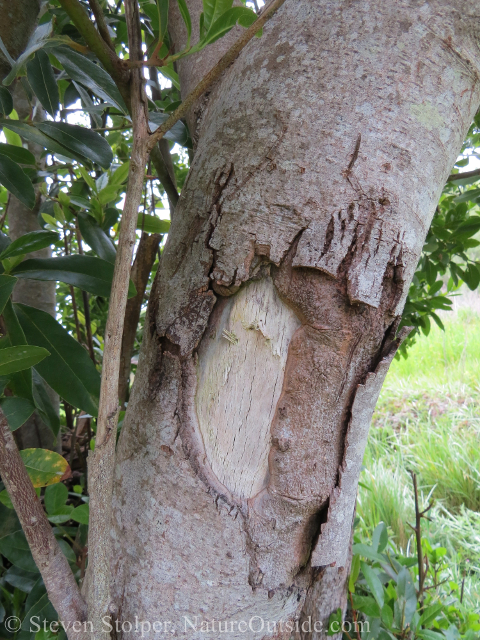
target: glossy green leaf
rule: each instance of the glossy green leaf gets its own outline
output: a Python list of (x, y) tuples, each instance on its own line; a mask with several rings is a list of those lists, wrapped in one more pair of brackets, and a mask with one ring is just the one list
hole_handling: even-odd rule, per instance
[(90, 215), (79, 215), (78, 220), (79, 226), (82, 236), (85, 241), (99, 257), (108, 262), (113, 263), (115, 262), (116, 254), (116, 250), (110, 238)]
[(168, 25), (169, 0), (156, 0), (157, 8), (158, 12), (159, 34), (159, 41), (162, 42), (167, 31)]
[[(9, 299), (4, 307), (3, 316), (7, 331), (8, 338), (11, 346), (16, 346), (27, 345), (27, 341), (25, 335), (16, 315), (11, 299)], [(14, 392), (16, 396), (26, 398), (33, 401), (32, 386), (32, 369), (29, 368), (9, 376), (9, 386)]]
[(53, 244), (59, 240), (58, 234), (47, 230), (38, 230), (26, 234), (18, 238), (9, 245), (0, 255), (0, 260), (28, 253), (42, 249)]
[(21, 449), (20, 454), (25, 465), (26, 469), (34, 487), (44, 487), (59, 482), (69, 472), (69, 466), (66, 460), (59, 454), (53, 451), (37, 448)]
[[(189, 139), (188, 132), (183, 122), (179, 121), (163, 136), (167, 139), (176, 142), (182, 146), (186, 146)], [(149, 121), (149, 125), (152, 132), (154, 131), (169, 118), (170, 114), (152, 111), (148, 113)], [(164, 69), (162, 66), (162, 73)]]
[(101, 205), (103, 206), (118, 199), (118, 193), (120, 190), (117, 185), (108, 185), (102, 189), (98, 194), (98, 199)]
[(71, 519), (81, 524), (88, 525), (89, 519), (89, 504), (82, 504), (74, 509), (71, 515)]
[(67, 47), (55, 48), (55, 55), (69, 76), (90, 90), (98, 97), (117, 106), (123, 113), (127, 114), (128, 110), (120, 93), (115, 83), (109, 74), (102, 68), (84, 56)]
[(64, 507), (68, 498), (68, 488), (62, 483), (56, 483), (58, 484), (51, 485), (46, 488), (44, 496), (44, 503), (46, 511), (50, 515), (57, 513), (60, 509)]
[(4, 87), (0, 87), (0, 113), (3, 117), (7, 117), (12, 112), (13, 108), (13, 99), (11, 94), (8, 89)]
[(6, 348), (0, 350), (0, 375), (6, 375), (27, 369), (39, 363), (46, 357), (50, 355), (48, 351), (40, 347), (27, 345), (21, 345)]
[(15, 162), (20, 164), (35, 165), (35, 158), (33, 154), (27, 149), (10, 144), (0, 143), (0, 154), (8, 157)]
[(203, 27), (206, 33), (212, 24), (223, 14), (231, 8), (234, 0), (203, 0)]
[(16, 282), (18, 282), (16, 278), (8, 275), (0, 274), (0, 314), (3, 313), (4, 308), (12, 293)]
[(4, 581), (25, 593), (30, 593), (38, 578), (35, 574), (25, 571), (13, 565), (3, 574)]
[(45, 110), (54, 118), (59, 108), (59, 95), (57, 83), (55, 77), (48, 55), (44, 51), (40, 50), (36, 52), (34, 59), (26, 65), (28, 80), (33, 91), (36, 95)]
[(108, 181), (110, 185), (115, 185), (119, 186), (123, 184), (127, 179), (130, 165), (130, 161), (126, 161), (121, 165), (117, 168), (115, 170), (111, 176)]
[[(48, 520), (53, 524), (61, 524), (66, 522), (71, 519), (71, 515), (74, 509), (73, 505), (65, 505), (57, 512), (52, 514), (48, 514)], [(57, 486), (59, 485), (54, 485)]]
[(185, 24), (187, 31), (187, 42), (185, 47), (187, 51), (190, 46), (192, 27), (191, 17), (188, 8), (187, 4), (185, 0), (177, 0), (180, 13)]
[(62, 122), (45, 122), (37, 124), (37, 128), (44, 133), (58, 142), (63, 146), (83, 156), (105, 168), (109, 167), (113, 159), (113, 153), (111, 147), (105, 139), (97, 133), (87, 128), (69, 124)]
[(34, 368), (32, 371), (32, 390), (33, 400), (39, 414), (43, 422), (51, 429), (55, 436), (58, 435), (60, 427), (60, 420), (57, 412), (48, 393), (45, 382)]
[(202, 40), (203, 43), (210, 44), (216, 41), (227, 33), (238, 23), (244, 27), (250, 27), (258, 17), (254, 11), (246, 7), (233, 7), (220, 16), (213, 22)]
[(0, 155), (0, 183), (4, 186), (19, 200), (29, 209), (33, 209), (36, 200), (34, 188), (31, 181), (20, 166), (8, 157), (4, 155)]
[(372, 597), (368, 596), (364, 596), (353, 594), (352, 598), (355, 609), (364, 613), (369, 616), (376, 617), (380, 617), (380, 609), (376, 601)]
[(85, 349), (53, 318), (46, 312), (24, 305), (16, 304), (15, 309), (22, 327), (29, 342), (48, 348), (51, 354), (48, 359), (36, 366), (37, 371), (53, 390), (72, 405), (93, 415), (97, 415), (100, 389), (100, 376)]
[(360, 557), (358, 554), (354, 554), (352, 560), (348, 587), (350, 592), (353, 593), (355, 592), (355, 584), (358, 578), (360, 571)]
[(26, 571), (38, 574), (38, 570), (31, 554), (28, 543), (21, 529), (9, 534), (0, 538), (0, 553), (14, 565)]
[(14, 509), (14, 508), (9, 495), (7, 491), (5, 490), (4, 490), (0, 492), (0, 503), (2, 504), (9, 509)]
[(0, 399), (0, 406), (7, 420), (10, 430), (14, 431), (22, 426), (35, 411), (35, 405), (29, 400), (25, 398), (13, 397), (7, 397)]
[[(14, 268), (12, 272), (16, 277), (30, 279), (50, 281), (59, 281), (76, 286), (95, 295), (106, 297), (110, 296), (114, 267), (111, 263), (96, 257), (80, 255), (72, 255), (58, 258), (36, 258), (25, 260)], [(136, 293), (134, 285), (130, 281), (129, 292), (129, 297), (133, 297)]]
[(44, 46), (52, 30), (52, 22), (44, 23), (37, 26), (29, 40), (23, 52), (14, 63), (11, 70), (3, 81), (4, 86), (12, 83), (15, 78), (20, 72), (30, 56)]
[(137, 229), (142, 230), (147, 233), (151, 234), (155, 233), (160, 234), (164, 234), (168, 233), (170, 226), (170, 221), (161, 219), (156, 216), (148, 214), (143, 214), (143, 212), (138, 215), (137, 224)]
[(43, 147), (50, 152), (76, 160), (80, 163), (87, 162), (86, 158), (61, 145), (55, 140), (38, 129), (37, 125), (11, 120), (0, 120), (0, 125), (4, 126), (4, 133), (7, 134), (8, 130), (13, 131), (24, 139)]

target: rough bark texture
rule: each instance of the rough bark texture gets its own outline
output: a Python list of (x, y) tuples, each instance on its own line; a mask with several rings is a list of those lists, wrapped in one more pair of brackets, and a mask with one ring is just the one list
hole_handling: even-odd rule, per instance
[(251, 42), (209, 95), (192, 127), (196, 130), (197, 148), (191, 171), (179, 201), (152, 294), (139, 368), (118, 448), (114, 500), (114, 592), (119, 620), (171, 621), (177, 638), (203, 638), (208, 623), (211, 638), (290, 638), (287, 623), (313, 610), (324, 620), (342, 603), (357, 482), (368, 426), (383, 379), (398, 344), (394, 333), (439, 195), (480, 100), (477, 7), (465, 1), (400, 2), (287, 0), (259, 39)]
[[(23, 51), (27, 43), (37, 19), (40, 8), (40, 4), (39, 0), (16, 0), (13, 2), (10, 0), (0, 0), (0, 35), (7, 50), (12, 58), (16, 59)], [(10, 70), (10, 65), (6, 59), (2, 52), (0, 52), (0, 77), (5, 77)]]
[(67, 560), (58, 543), (23, 463), (4, 414), (0, 411), (0, 472), (28, 542), (32, 555), (44, 581), (50, 600), (64, 624), (69, 640), (80, 640), (87, 637), (83, 625), (86, 620), (87, 610)]

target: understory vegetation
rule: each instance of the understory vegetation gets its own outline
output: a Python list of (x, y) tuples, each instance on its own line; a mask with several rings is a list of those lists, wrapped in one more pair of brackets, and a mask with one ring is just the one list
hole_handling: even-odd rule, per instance
[[(422, 336), (409, 348), (409, 358), (395, 360), (388, 375), (377, 406), (365, 455), (357, 508), (353, 570), (349, 608), (353, 630), (344, 637), (356, 637), (354, 618), (370, 622), (370, 633), (357, 631), (361, 638), (419, 637), (425, 640), (468, 638), (478, 638), (480, 630), (480, 381), (480, 315), (474, 308), (466, 307), (443, 315), (444, 332), (434, 326), (428, 336)], [(415, 496), (412, 473), (417, 475), (419, 512), (429, 509), (421, 519), (422, 555), (424, 559), (425, 582), (421, 594), (417, 553)], [(398, 577), (402, 568), (405, 573), (403, 587)]]

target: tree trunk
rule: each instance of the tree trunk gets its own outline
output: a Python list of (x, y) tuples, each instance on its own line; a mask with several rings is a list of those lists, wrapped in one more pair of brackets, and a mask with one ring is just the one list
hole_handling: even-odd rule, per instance
[(349, 567), (349, 545), (358, 479), (372, 411), (400, 338), (394, 337), (407, 293), (438, 198), (479, 103), (478, 15), (467, 0), (331, 2), (327, 0), (288, 0), (264, 29), (263, 37), (250, 43), (190, 118), (197, 146), (191, 171), (180, 197), (150, 300), (140, 361), (119, 444), (115, 479), (112, 569), (120, 637), (123, 623), (145, 620), (144, 639), (175, 629), (177, 638), (250, 638), (320, 637), (292, 626), (313, 616), (324, 627), (332, 610), (345, 606), (345, 583)]
[[(11, 56), (16, 59), (23, 50), (36, 24), (40, 8), (38, 0), (23, 0), (13, 3), (0, 0), (0, 36)], [(16, 284), (12, 300), (44, 310), (54, 316), (56, 310), (55, 283), (30, 280), (19, 280)], [(34, 209), (30, 210), (10, 193), (8, 205), (8, 224), (10, 237), (14, 240), (27, 233), (41, 229), (37, 218), (41, 200), (37, 197), (37, 204)], [(52, 449), (55, 445), (55, 436), (35, 412), (14, 435), (20, 448), (43, 447)], [(31, 108), (21, 83), (17, 80), (13, 92), (14, 106), (21, 120), (29, 116)], [(43, 148), (30, 144), (29, 148), (36, 158), (39, 165)], [(5, 77), (11, 68), (9, 64), (0, 59), (0, 78)], [(47, 248), (31, 254), (31, 257), (51, 257), (51, 250)], [(52, 391), (48, 391), (53, 402), (58, 408), (58, 396)], [(38, 104), (36, 119), (43, 118), (43, 109)]]

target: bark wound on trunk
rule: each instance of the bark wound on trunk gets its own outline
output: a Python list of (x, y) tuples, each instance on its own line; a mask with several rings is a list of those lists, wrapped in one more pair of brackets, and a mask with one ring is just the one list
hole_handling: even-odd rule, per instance
[[(480, 99), (476, 18), (467, 2), (438, 0), (425, 4), (361, 1), (354, 3), (287, 1), (257, 40), (248, 46), (203, 103), (195, 158), (180, 198), (153, 289), (137, 375), (119, 443), (116, 474), (113, 572), (120, 619), (164, 617), (176, 621), (177, 637), (203, 638), (200, 630), (183, 627), (183, 618), (232, 622), (260, 616), (278, 626), (248, 633), (250, 639), (291, 637), (277, 625), (313, 610), (324, 619), (343, 602), (349, 559), (348, 548), (359, 472), (371, 416), (387, 369), (399, 343), (394, 334), (435, 206)], [(318, 605), (310, 599), (324, 596), (334, 586), (338, 593)], [(219, 637), (245, 637), (238, 629)]]

